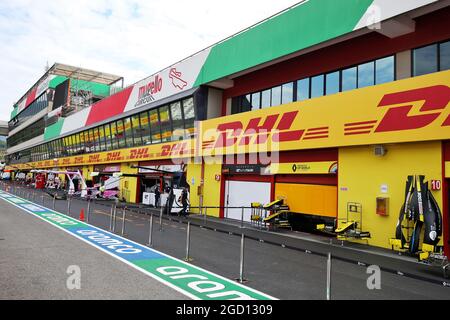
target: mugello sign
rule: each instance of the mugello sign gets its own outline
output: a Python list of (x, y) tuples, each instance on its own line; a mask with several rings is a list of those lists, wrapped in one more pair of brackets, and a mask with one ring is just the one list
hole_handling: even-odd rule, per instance
[(213, 155), (270, 151), (294, 150), (371, 144), (439, 140), (450, 138), (450, 70), (438, 73), (404, 80), (290, 104), (206, 121), (200, 126), (203, 139), (201, 146), (203, 154)]
[(192, 299), (199, 300), (271, 300), (275, 298), (215, 274), (172, 257), (160, 252), (114, 234), (77, 220), (6, 192), (0, 191), (0, 199), (9, 203), (38, 218), (43, 220), (65, 232), (123, 262)]

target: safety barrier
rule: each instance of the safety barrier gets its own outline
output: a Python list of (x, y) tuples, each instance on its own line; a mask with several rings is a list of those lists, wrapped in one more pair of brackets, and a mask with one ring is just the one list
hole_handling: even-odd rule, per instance
[[(306, 254), (319, 256), (325, 258), (326, 264), (326, 300), (332, 300), (332, 259), (344, 262), (351, 264), (355, 264), (361, 267), (366, 267), (370, 265), (369, 263), (334, 255), (332, 258), (331, 253), (316, 252), (305, 248), (287, 245), (279, 242), (266, 240), (246, 234), (243, 232), (232, 232), (212, 226), (208, 226), (205, 220), (197, 222), (182, 220), (177, 220), (171, 217), (172, 221), (182, 223), (187, 225), (186, 236), (186, 248), (185, 261), (192, 261), (191, 248), (191, 243), (192, 227), (198, 227), (205, 230), (209, 230), (228, 234), (234, 236), (238, 236), (241, 238), (239, 267), (239, 276), (236, 280), (241, 283), (247, 281), (244, 276), (245, 266), (245, 241), (250, 240), (287, 249), (292, 250)], [(450, 287), (449, 283), (417, 274), (397, 270), (380, 266), (381, 271), (400, 276), (435, 284), (446, 287)], [(111, 204), (110, 223), (110, 230), (115, 233), (117, 214), (117, 210), (119, 203), (115, 202)], [(2, 182), (1, 189), (10, 193), (24, 195), (24, 188), (19, 186), (15, 186)], [(148, 246), (154, 246), (153, 239), (153, 234), (154, 215), (152, 212), (149, 217), (149, 221)], [(122, 205), (122, 217), (123, 221), (121, 234), (125, 234), (125, 230), (126, 212), (128, 208)], [(226, 207), (212, 206), (203, 206), (201, 211), (206, 219), (208, 209), (225, 209)], [(159, 218), (160, 231), (163, 231), (163, 209), (161, 206)], [(68, 197), (68, 208), (67, 212), (70, 217), (70, 205), (73, 200), (72, 197)], [(236, 209), (254, 209), (254, 207), (227, 207)], [(88, 200), (88, 217), (91, 213), (90, 210), (91, 202)], [(34, 200), (35, 191), (31, 196)], [(31, 197), (27, 191), (25, 194)], [(241, 218), (241, 228), (243, 226)]]

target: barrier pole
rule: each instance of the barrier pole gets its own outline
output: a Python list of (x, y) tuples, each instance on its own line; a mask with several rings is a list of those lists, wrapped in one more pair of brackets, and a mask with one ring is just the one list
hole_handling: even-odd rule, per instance
[(327, 293), (326, 291), (327, 296), (327, 300), (331, 300), (331, 276), (332, 262), (331, 253), (328, 253), (327, 266)]
[(71, 195), (68, 195), (67, 211), (67, 215), (70, 216), (71, 203), (72, 197)]
[(86, 223), (89, 223), (90, 213), (91, 203), (91, 199), (89, 196), (88, 200), (87, 209), (86, 219)]
[(123, 209), (122, 214), (122, 218), (123, 220), (121, 233), (122, 237), (124, 235), (125, 227), (125, 222), (126, 210), (126, 206), (124, 206)]
[(204, 217), (204, 225), (206, 225), (207, 221), (207, 207), (205, 208)]
[(149, 239), (148, 246), (151, 247), (153, 246), (153, 239), (152, 241), (153, 235), (153, 213), (151, 213), (150, 218), (149, 236)]
[(245, 236), (243, 233), (241, 236), (240, 259), (240, 273), (239, 282), (242, 283), (244, 282), (244, 250), (245, 240)]
[(110, 216), (110, 221), (109, 230), (112, 231), (113, 214), (113, 212), (114, 208), (113, 210), (115, 204), (113, 204), (111, 205)]
[(45, 206), (44, 194), (42, 194), (42, 205)]
[(241, 228), (245, 227), (244, 226), (244, 207), (242, 207), (241, 216)]
[(55, 210), (55, 206), (56, 196), (56, 192), (53, 196), (52, 209), (53, 210)]
[(117, 205), (114, 206), (113, 217), (113, 222), (112, 231), (114, 234), (116, 225), (117, 209)]
[(190, 222), (188, 222), (187, 228), (186, 245), (186, 254), (185, 261), (191, 261), (190, 256), (189, 258), (190, 252)]
[(162, 220), (163, 211), (163, 207), (161, 205), (160, 214), (160, 218), (159, 220), (160, 226), (159, 230), (162, 231), (163, 231)]

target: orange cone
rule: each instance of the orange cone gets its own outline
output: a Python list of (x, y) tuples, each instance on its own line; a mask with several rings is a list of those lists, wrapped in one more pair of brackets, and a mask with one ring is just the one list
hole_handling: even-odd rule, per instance
[(83, 207), (80, 212), (79, 220), (81, 221), (85, 221), (84, 211)]

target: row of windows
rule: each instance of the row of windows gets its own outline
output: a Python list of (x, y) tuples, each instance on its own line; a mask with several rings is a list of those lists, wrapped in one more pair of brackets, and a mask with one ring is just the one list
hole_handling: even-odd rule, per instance
[(48, 104), (48, 97), (47, 93), (44, 93), (40, 96), (24, 110), (21, 112), (9, 122), (9, 129), (10, 131), (17, 127), (21, 124), (25, 122), (33, 116), (35, 115), (46, 108), (47, 108)]
[(7, 138), (7, 147), (9, 148), (32, 139), (36, 137), (44, 134), (45, 128), (45, 123), (44, 118), (42, 118), (33, 124), (22, 130), (12, 136)]
[(265, 108), (308, 99), (374, 85), (394, 81), (395, 77), (395, 59), (393, 55), (385, 58), (375, 60), (341, 70), (306, 78), (293, 82), (288, 83), (262, 91), (234, 98), (232, 104), (232, 114)]
[[(39, 161), (82, 154), (120, 149), (185, 139), (193, 137), (194, 133), (195, 111), (193, 98), (189, 98), (182, 101), (178, 101), (173, 103), (103, 125), (63, 138), (35, 147), (30, 150), (31, 161)], [(20, 152), (22, 153), (13, 155), (11, 159), (21, 162), (23, 155), (28, 155), (28, 153)]]
[(442, 71), (450, 69), (450, 41), (445, 41), (447, 42), (438, 43), (415, 49), (414, 49), (412, 54), (413, 60), (413, 76), (418, 76), (440, 71)]

